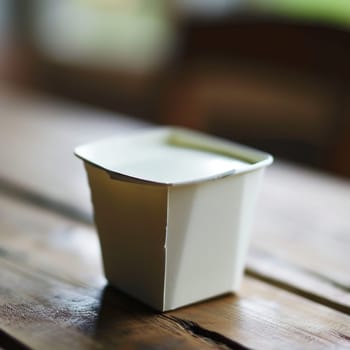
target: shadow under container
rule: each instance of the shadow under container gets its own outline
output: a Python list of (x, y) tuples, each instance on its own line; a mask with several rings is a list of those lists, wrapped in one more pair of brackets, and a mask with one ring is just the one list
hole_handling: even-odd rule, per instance
[(84, 160), (89, 182), (106, 277), (112, 285), (159, 311), (166, 311), (226, 293), (237, 291), (241, 282), (249, 240), (255, 205), (265, 167), (273, 162), (269, 154), (203, 134), (179, 128), (153, 128), (126, 136), (119, 136), (77, 147), (74, 154)]

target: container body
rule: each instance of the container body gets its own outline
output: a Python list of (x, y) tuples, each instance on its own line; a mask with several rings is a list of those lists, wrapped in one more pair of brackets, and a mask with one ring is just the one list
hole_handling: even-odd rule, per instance
[(93, 165), (86, 163), (86, 168), (89, 180), (96, 224), (100, 242), (106, 279), (114, 286), (159, 311), (165, 311), (173, 309), (223, 294), (237, 291), (241, 282), (250, 235), (250, 226), (253, 220), (253, 215), (264, 169), (197, 184), (172, 187), (127, 182), (111, 178), (107, 172)]

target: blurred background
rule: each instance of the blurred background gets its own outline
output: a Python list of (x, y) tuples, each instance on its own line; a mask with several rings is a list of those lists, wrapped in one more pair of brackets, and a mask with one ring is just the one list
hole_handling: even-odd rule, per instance
[(212, 133), (261, 148), (283, 158), (345, 176), (350, 175), (350, 0), (218, 0), (214, 1), (206, 0), (45, 0), (0, 0), (0, 81), (19, 89), (27, 89), (157, 123), (181, 125)]

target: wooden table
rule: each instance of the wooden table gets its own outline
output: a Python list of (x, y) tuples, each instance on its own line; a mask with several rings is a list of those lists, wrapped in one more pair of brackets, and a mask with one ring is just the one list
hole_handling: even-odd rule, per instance
[(267, 172), (257, 213), (243, 286), (237, 295), (229, 295), (163, 314), (155, 312), (107, 285), (102, 270), (100, 252), (91, 214), (88, 189), (82, 164), (72, 156), (73, 145), (130, 129), (145, 127), (141, 122), (29, 95), (18, 95), (0, 88), (0, 344), (0, 348), (29, 349), (92, 349), (110, 348), (133, 349), (247, 349), (311, 349), (350, 348), (350, 182), (277, 161)]

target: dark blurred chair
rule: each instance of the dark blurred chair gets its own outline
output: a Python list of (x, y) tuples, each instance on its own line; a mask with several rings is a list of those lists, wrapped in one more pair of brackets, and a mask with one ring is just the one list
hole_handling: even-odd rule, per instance
[(161, 120), (166, 123), (177, 124), (214, 132), (220, 135), (262, 147), (277, 155), (334, 171), (343, 175), (350, 175), (349, 159), (350, 147), (350, 93), (349, 89), (350, 67), (350, 33), (345, 30), (318, 25), (298, 23), (289, 23), (284, 20), (240, 17), (240, 18), (215, 21), (190, 21), (182, 34), (182, 54), (173, 73), (173, 79), (166, 90), (165, 104), (161, 114)]

